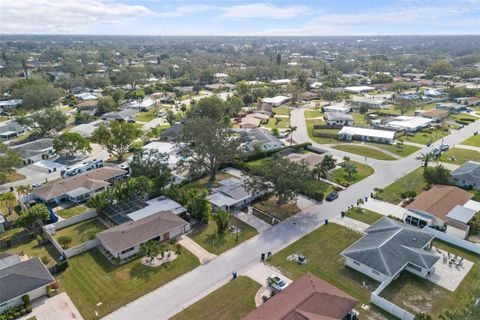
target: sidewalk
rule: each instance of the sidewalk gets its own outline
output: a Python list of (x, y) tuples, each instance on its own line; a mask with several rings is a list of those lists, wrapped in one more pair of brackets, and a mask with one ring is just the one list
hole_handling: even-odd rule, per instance
[(400, 206), (391, 204), (387, 202), (382, 201), (370, 198), (369, 198), (367, 202), (361, 205), (361, 207), (374, 212), (387, 216), (391, 215), (403, 220), (406, 209)]
[(254, 228), (260, 233), (270, 228), (272, 226), (271, 225), (264, 221), (258, 218), (252, 214), (252, 209), (250, 206), (248, 209), (248, 213), (246, 213), (240, 210), (235, 210), (233, 213), (234, 216), (240, 220), (246, 223)]
[(426, 147), (426, 145), (415, 143), (407, 141), (404, 141), (403, 144), (413, 146), (418, 147), (422, 149)]
[(209, 252), (195, 242), (193, 240), (186, 236), (182, 236), (180, 241), (177, 242), (180, 244), (192, 253), (199, 259), (201, 264), (207, 263), (209, 261), (217, 257), (216, 255)]
[(475, 151), (480, 152), (480, 145), (479, 147), (467, 145), (458, 144), (458, 145), (453, 146), (456, 148), (466, 149)]
[(343, 226), (354, 231), (360, 232), (361, 233), (365, 233), (365, 230), (371, 225), (369, 225), (365, 223), (348, 217), (342, 217), (344, 218), (338, 217), (336, 217), (332, 219), (331, 218), (330, 222), (333, 223)]

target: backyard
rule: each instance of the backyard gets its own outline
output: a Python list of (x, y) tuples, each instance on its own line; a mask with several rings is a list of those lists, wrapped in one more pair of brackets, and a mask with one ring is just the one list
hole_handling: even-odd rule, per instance
[(255, 294), (260, 288), (259, 284), (247, 277), (240, 276), (237, 280), (232, 281), (206, 296), (206, 297), (197, 302), (171, 318), (171, 320), (188, 320), (192, 319), (201, 320), (208, 320), (212, 319), (225, 320), (243, 319), (249, 312), (255, 309)]
[(68, 237), (72, 239), (72, 241), (69, 245), (69, 247), (72, 247), (87, 241), (94, 239), (96, 234), (106, 229), (106, 227), (97, 219), (96, 218), (83, 221), (78, 223), (59, 230), (55, 233), (54, 237), (58, 243), (60, 237)]
[(333, 182), (343, 185), (350, 185), (355, 183), (366, 178), (374, 173), (374, 169), (367, 165), (359, 163), (360, 162), (350, 161), (350, 163), (356, 168), (356, 172), (351, 175), (350, 177), (344, 168), (339, 168), (334, 170), (330, 172)]
[(196, 188), (203, 189), (213, 189), (211, 188), (219, 187), (219, 183), (218, 182), (225, 179), (235, 177), (225, 172), (218, 172), (216, 176), (216, 180), (214, 182), (210, 182), (208, 176), (202, 177), (204, 178), (197, 179), (181, 187), (182, 190), (186, 191), (190, 189)]
[(290, 125), (290, 118), (286, 117), (281, 117), (275, 118), (277, 117), (273, 117), (269, 119), (268, 123), (264, 125), (266, 127), (271, 129), (276, 128), (288, 128)]
[(304, 115), (306, 119), (312, 118), (316, 118), (323, 117), (324, 115), (323, 111), (320, 109), (309, 109), (304, 112)]
[(455, 254), (473, 262), (473, 267), (454, 292), (449, 291), (435, 284), (430, 281), (416, 276), (408, 272), (404, 272), (400, 277), (389, 285), (381, 294), (381, 296), (393, 302), (399, 306), (405, 308), (413, 313), (424, 312), (432, 315), (435, 319), (447, 310), (452, 311), (460, 311), (470, 299), (474, 297), (474, 292), (480, 288), (480, 256), (474, 254), (440, 241), (434, 240), (433, 245), (449, 252)]
[(370, 225), (377, 221), (378, 220), (384, 216), (380, 214), (369, 210), (357, 207), (352, 208), (347, 211), (346, 212), (346, 217), (347, 217), (366, 223)]
[(217, 230), (217, 226), (214, 221), (210, 221), (206, 227), (200, 227), (189, 235), (189, 237), (205, 249), (210, 252), (215, 254), (219, 254), (230, 249), (256, 235), (257, 231), (252, 227), (240, 220), (232, 216), (231, 226), (235, 226), (240, 229), (240, 234), (235, 234), (227, 230), (226, 234), (222, 236), (218, 235)]
[(87, 212), (93, 209), (91, 209), (83, 205), (78, 205), (68, 208), (61, 209), (55, 212), (55, 214), (65, 219), (71, 218), (71, 217), (79, 215)]
[(375, 149), (360, 145), (350, 144), (341, 144), (343, 145), (339, 145), (332, 147), (335, 149), (350, 153), (359, 155), (379, 160), (396, 160), (395, 158), (387, 154)]
[(426, 187), (426, 183), (423, 177), (423, 167), (420, 167), (408, 174), (397, 180), (385, 188), (384, 187), (383, 191), (375, 193), (375, 198), (394, 204), (399, 204), (402, 200), (401, 194), (406, 191), (415, 191), (418, 195)]
[(469, 138), (461, 143), (462, 145), (466, 145), (479, 147), (480, 145), (480, 133)]
[(277, 198), (271, 196), (270, 198), (257, 200), (252, 206), (256, 209), (269, 214), (275, 217), (279, 220), (284, 220), (300, 212), (300, 208), (296, 204), (294, 201), (281, 205), (277, 204)]
[(279, 106), (281, 107), (276, 107), (272, 110), (275, 115), (280, 115), (289, 116), (291, 112), (291, 108), (290, 108), (286, 106)]
[[(97, 319), (125, 305), (129, 302), (193, 269), (199, 265), (198, 259), (184, 248), (176, 260), (158, 267), (152, 268), (144, 266), (136, 259), (120, 266), (113, 266), (97, 249), (93, 249), (69, 259), (69, 267), (58, 277), (62, 287), (68, 294), (85, 319)], [(97, 310), (99, 317), (94, 315)]]
[(442, 154), (439, 160), (442, 162), (453, 163), (451, 164), (462, 165), (464, 162), (469, 161), (476, 161), (476, 162), (480, 161), (480, 152), (479, 152), (472, 150), (457, 148), (452, 148)]
[(150, 108), (148, 111), (144, 112), (145, 111), (137, 112), (139, 113), (135, 116), (135, 120), (137, 121), (144, 122), (148, 122), (156, 118), (156, 112), (155, 108)]

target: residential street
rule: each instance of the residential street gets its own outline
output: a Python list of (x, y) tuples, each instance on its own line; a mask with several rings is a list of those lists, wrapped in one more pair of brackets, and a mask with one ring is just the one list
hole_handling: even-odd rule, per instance
[[(375, 174), (351, 186), (345, 191), (340, 192), (338, 199), (332, 202), (326, 202), (309, 207), (291, 218), (280, 223), (195, 269), (106, 316), (105, 319), (132, 319), (141, 314), (143, 319), (166, 319), (192, 304), (228, 282), (231, 277), (231, 272), (236, 271), (240, 273), (247, 270), (260, 260), (260, 255), (269, 251), (274, 253), (284, 248), (313, 230), (324, 224), (324, 220), (340, 216), (340, 212), (346, 210), (348, 206), (355, 204), (357, 199), (369, 195), (375, 187), (384, 187), (418, 167), (421, 161), (415, 159), (419, 154), (433, 148), (442, 142), (438, 141), (428, 148), (427, 147), (405, 158), (394, 161), (382, 161), (371, 159), (366, 159), (367, 164), (375, 168)], [(292, 126), (297, 126), (298, 130), (294, 134), (294, 139), (298, 142), (311, 142), (308, 136), (303, 113), (305, 109), (297, 109), (292, 112)], [(445, 144), (456, 145), (472, 135), (476, 131), (480, 130), (480, 120), (444, 138)], [(339, 157), (347, 155), (353, 160), (361, 162), (366, 162), (364, 157), (347, 153), (313, 143), (314, 146), (325, 150)]]

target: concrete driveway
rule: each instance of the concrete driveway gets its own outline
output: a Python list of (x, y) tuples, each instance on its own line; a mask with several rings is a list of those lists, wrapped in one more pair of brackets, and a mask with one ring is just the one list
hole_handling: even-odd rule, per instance
[(37, 299), (32, 302), (33, 312), (19, 319), (24, 320), (28, 319), (34, 316), (39, 320), (83, 320), (83, 318), (67, 294), (68, 293), (63, 292), (51, 298), (47, 298), (45, 297)]

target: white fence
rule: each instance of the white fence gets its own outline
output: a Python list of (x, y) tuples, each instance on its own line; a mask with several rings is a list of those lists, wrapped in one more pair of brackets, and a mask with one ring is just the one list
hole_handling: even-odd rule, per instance
[(376, 290), (372, 292), (370, 301), (374, 304), (380, 308), (393, 315), (403, 320), (414, 320), (415, 316), (409, 312), (405, 310), (391, 302), (379, 296), (380, 293), (390, 284), (392, 280), (386, 280), (380, 284), (380, 285)]
[(480, 245), (462, 239), (445, 233), (429, 227), (426, 227), (422, 230), (434, 236), (439, 239), (472, 252), (477, 253), (475, 254), (480, 254)]
[(45, 235), (52, 245), (56, 248), (58, 252), (62, 254), (64, 253), (64, 249), (60, 246), (53, 236), (49, 232), (45, 227), (46, 226), (42, 226), (42, 230)]
[(100, 241), (96, 238), (80, 244), (76, 246), (63, 250), (65, 256), (69, 258), (73, 256), (77, 255), (93, 248), (97, 247), (99, 245)]
[(55, 230), (59, 230), (67, 227), (74, 224), (87, 220), (97, 217), (97, 215), (96, 211), (91, 211), (84, 213), (64, 220), (58, 221), (53, 224), (55, 226)]

